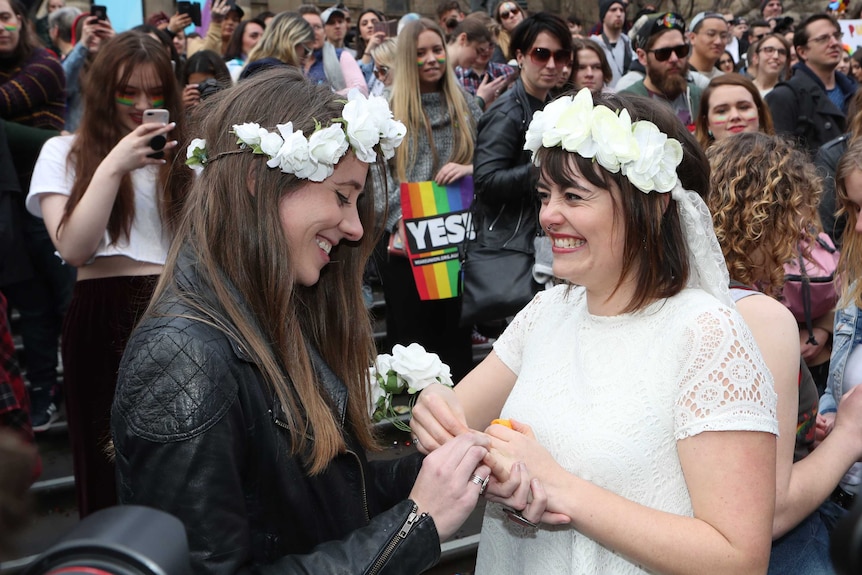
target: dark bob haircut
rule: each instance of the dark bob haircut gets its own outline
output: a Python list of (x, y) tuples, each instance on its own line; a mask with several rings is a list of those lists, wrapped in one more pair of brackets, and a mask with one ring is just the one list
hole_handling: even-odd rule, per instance
[(538, 12), (521, 21), (513, 31), (510, 42), (508, 58), (514, 59), (518, 50), (525, 55), (535, 42), (540, 32), (545, 32), (555, 37), (560, 43), (562, 49), (571, 52), (572, 48), (571, 32), (564, 20), (557, 16), (546, 12)]

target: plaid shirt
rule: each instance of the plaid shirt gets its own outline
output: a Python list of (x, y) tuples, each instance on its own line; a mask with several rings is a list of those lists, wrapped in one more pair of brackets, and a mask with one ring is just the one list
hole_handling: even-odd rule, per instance
[[(465, 69), (459, 66), (455, 68), (455, 72), (456, 76), (466, 91), (475, 97), (478, 86), (481, 84), (482, 78), (476, 71), (471, 68)], [(508, 77), (513, 74), (515, 69), (509, 65), (492, 62), (488, 62), (486, 72), (490, 77), (490, 79), (495, 79), (501, 76)]]

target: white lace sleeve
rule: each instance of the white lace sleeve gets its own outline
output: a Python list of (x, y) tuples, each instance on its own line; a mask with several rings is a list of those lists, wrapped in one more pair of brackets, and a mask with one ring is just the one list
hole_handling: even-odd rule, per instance
[(746, 325), (735, 311), (723, 307), (697, 314), (695, 322), (687, 328), (682, 341), (687, 348), (682, 355), (684, 361), (680, 372), (679, 393), (675, 409), (675, 436), (677, 440), (693, 436), (706, 431), (727, 431), (731, 430), (760, 431), (778, 435), (776, 412), (777, 399), (772, 378)]

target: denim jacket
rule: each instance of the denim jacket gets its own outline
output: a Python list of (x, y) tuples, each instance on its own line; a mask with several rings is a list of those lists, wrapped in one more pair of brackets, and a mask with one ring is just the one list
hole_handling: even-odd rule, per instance
[(837, 405), (843, 395), (847, 390), (843, 388), (844, 371), (847, 360), (852, 350), (862, 342), (862, 314), (854, 303), (844, 309), (836, 309), (833, 336), (833, 346), (830, 363), (830, 367), (826, 391), (820, 401), (820, 413), (837, 412)]

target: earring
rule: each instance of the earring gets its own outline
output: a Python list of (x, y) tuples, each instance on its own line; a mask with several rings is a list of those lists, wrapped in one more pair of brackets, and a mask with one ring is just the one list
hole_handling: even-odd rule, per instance
[(553, 224), (549, 224), (546, 226), (546, 230), (551, 233)]
[(714, 137), (713, 133), (711, 129), (708, 129), (708, 136), (710, 137)]

